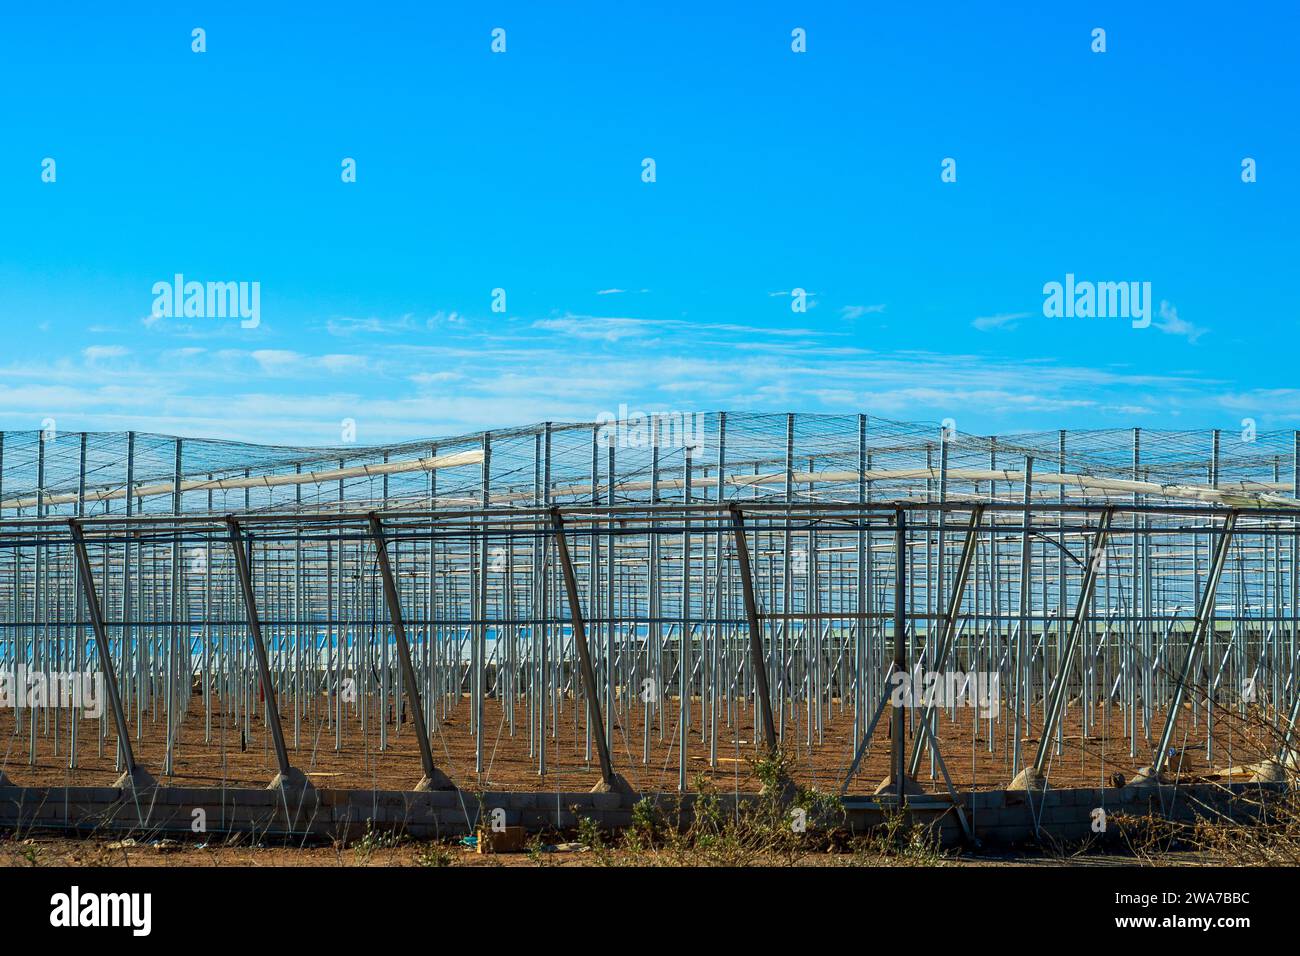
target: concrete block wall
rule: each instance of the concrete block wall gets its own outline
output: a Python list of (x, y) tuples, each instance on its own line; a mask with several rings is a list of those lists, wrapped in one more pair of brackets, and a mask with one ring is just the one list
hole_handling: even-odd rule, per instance
[[(149, 837), (179, 834), (245, 832), (255, 836), (326, 840), (362, 834), (368, 827), (405, 832), (416, 838), (454, 837), (471, 833), (497, 809), (504, 811), (505, 824), (533, 830), (576, 827), (580, 818), (589, 818), (606, 830), (631, 826), (633, 798), (614, 793), (434, 792), (327, 790), (290, 791), (156, 786), (136, 792), (109, 787), (22, 788), (0, 786), (0, 829), (48, 829), (127, 834)], [(1021, 791), (978, 791), (959, 795), (974, 836), (986, 847), (1077, 842), (1093, 836), (1094, 810), (1140, 816), (1151, 814), (1182, 822), (1219, 814), (1239, 821), (1252, 818), (1262, 801), (1285, 793), (1285, 784), (1236, 784), (1222, 786), (1087, 788), (1029, 793)], [(949, 797), (932, 795), (916, 801), (906, 809), (911, 822), (935, 828), (943, 845), (957, 845), (968, 841)], [(873, 798), (851, 798), (845, 801), (849, 827), (859, 832), (883, 824), (894, 810)], [(680, 812), (683, 824), (693, 812), (695, 795), (660, 794), (651, 796), (664, 819), (671, 820)], [(737, 795), (717, 795), (723, 813), (733, 813)], [(195, 831), (196, 816), (203, 819), (205, 830)], [(756, 799), (756, 794), (740, 794), (741, 802)]]
[[(1067, 789), (1028, 793), (1021, 791), (980, 791), (961, 795), (963, 808), (975, 837), (986, 846), (1038, 845), (1044, 843), (1075, 843), (1112, 832), (1114, 816), (1155, 817), (1180, 822), (1219, 818), (1247, 822), (1256, 816), (1262, 804), (1287, 792), (1284, 784), (1240, 784), (1214, 785)], [(953, 807), (927, 811), (945, 846), (962, 843), (965, 835)], [(1094, 828), (1099, 810), (1105, 813), (1106, 830), (1101, 834)], [(914, 814), (924, 819), (920, 810)]]

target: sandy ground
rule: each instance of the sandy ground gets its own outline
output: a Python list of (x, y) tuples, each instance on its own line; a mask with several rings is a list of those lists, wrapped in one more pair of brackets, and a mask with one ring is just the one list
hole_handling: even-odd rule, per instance
[[(527, 708), (517, 705), (513, 737), (507, 709), (496, 699), (485, 702), (483, 772), (475, 773), (475, 746), (468, 727), (470, 704), (465, 697), (441, 720), (432, 740), (435, 763), (466, 790), (576, 791), (589, 789), (599, 778), (594, 748), (588, 760), (584, 719), (567, 700), (547, 742), (548, 773), (540, 777), (529, 743)], [(236, 721), (216, 710), (206, 742), (203, 699), (193, 695), (177, 735), (173, 775), (162, 774), (167, 729), (165, 715), (142, 714), (140, 739), (133, 741), (137, 760), (165, 783), (190, 786), (264, 786), (276, 773), (270, 737), (258, 713), (245, 737)], [(284, 713), (283, 723), (291, 761), (323, 788), (408, 789), (421, 777), (417, 742), (409, 723), (389, 724), (387, 748), (382, 751), (375, 713), (370, 712), (365, 733), (357, 714), (345, 718), (337, 745), (335, 728), (318, 715)], [(35, 763), (29, 757), (30, 711), (16, 727), (14, 710), (0, 710), (0, 766), (16, 785), (110, 785), (114, 779), (114, 736), (110, 728), (101, 748), (101, 721), (84, 719), (79, 723), (78, 768), (70, 770), (68, 712), (43, 711), (39, 715)], [(1075, 705), (1064, 714), (1062, 752), (1051, 757), (1048, 773), (1054, 787), (1110, 785), (1115, 772), (1128, 776), (1149, 762), (1164, 719), (1157, 713), (1139, 739), (1138, 756), (1130, 755), (1123, 710), (1114, 707), (1084, 732), (1081, 707)], [(611, 749), (615, 767), (638, 791), (674, 792), (678, 789), (677, 702), (668, 700), (660, 721), (651, 720), (648, 756), (642, 707), (617, 715)], [(938, 734), (949, 775), (958, 789), (1004, 787), (1011, 777), (1008, 721), (993, 726), (996, 752), (988, 752), (989, 725), (975, 708), (941, 717)], [(1260, 721), (1217, 711), (1213, 768), (1205, 759), (1204, 718), (1194, 724), (1187, 707), (1173, 738), (1180, 753), (1169, 762), (1186, 778), (1204, 777), (1214, 770), (1259, 761), (1270, 749)], [(701, 774), (725, 790), (757, 790), (750, 764), (755, 752), (752, 713), (737, 709), (734, 724), (720, 718), (716, 751), (712, 759), (697, 698), (692, 704), (692, 728), (688, 742), (688, 789)], [(786, 712), (786, 742), (794, 747), (794, 778), (809, 786), (836, 790), (853, 758), (852, 717), (835, 702), (818, 739), (809, 746), (806, 708)], [(850, 793), (869, 793), (886, 776), (889, 752), (887, 721), (881, 721)], [(918, 779), (928, 790), (943, 790), (942, 777), (925, 759)], [(1023, 753), (1031, 760), (1039, 744), (1032, 732), (1022, 740)], [(1039, 727), (1042, 714), (1035, 712), (1030, 726)]]

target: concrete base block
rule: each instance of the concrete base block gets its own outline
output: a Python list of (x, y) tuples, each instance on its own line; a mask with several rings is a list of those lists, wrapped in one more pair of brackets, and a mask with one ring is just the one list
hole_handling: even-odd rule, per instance
[[(873, 792), (874, 796), (887, 796), (897, 798), (900, 794), (899, 789), (895, 782), (893, 774), (883, 780)], [(904, 775), (901, 794), (905, 796), (919, 796), (924, 795), (924, 791), (914, 778)]]
[(1128, 781), (1127, 788), (1147, 788), (1167, 785), (1162, 775), (1156, 773), (1153, 766), (1144, 766), (1137, 771), (1132, 780)]
[(1288, 770), (1277, 760), (1269, 758), (1253, 766), (1253, 772), (1249, 780), (1250, 783), (1274, 783), (1285, 782), (1288, 777)]
[(1027, 766), (1017, 774), (1008, 786), (1008, 791), (1031, 791), (1035, 793), (1043, 793), (1048, 789), (1047, 778), (1042, 773), (1031, 766)]
[(457, 789), (456, 785), (440, 770), (435, 768), (432, 776), (427, 775), (423, 776), (413, 789), (417, 792), (442, 791), (452, 791)]
[(591, 789), (590, 794), (616, 794), (623, 798), (631, 798), (636, 796), (636, 792), (621, 775), (614, 773), (612, 782), (608, 782), (602, 779)]
[(114, 784), (114, 788), (121, 791), (133, 791), (138, 793), (158, 786), (157, 781), (143, 767), (136, 765), (134, 769), (123, 773)]
[(299, 794), (314, 791), (314, 787), (305, 774), (296, 768), (290, 767), (287, 772), (276, 775), (266, 789), (271, 790), (279, 790)]

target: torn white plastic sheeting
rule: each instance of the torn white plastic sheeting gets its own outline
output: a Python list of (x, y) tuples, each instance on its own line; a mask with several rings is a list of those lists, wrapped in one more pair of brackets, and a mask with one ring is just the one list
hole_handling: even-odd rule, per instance
[[(1276, 493), (1290, 488), (1282, 483), (1249, 482), (1222, 489), (1198, 485), (1179, 485), (1077, 474), (1036, 473), (1032, 479), (1036, 486), (1064, 486), (1068, 495), (1085, 496), (1117, 494), (1138, 495), (1204, 502), (1238, 508), (1300, 508), (1299, 500)], [(308, 472), (181, 482), (181, 492), (287, 486), (418, 471), (430, 471), (483, 462), (483, 450), (477, 449), (415, 460), (353, 466), (321, 472)], [(949, 468), (945, 475), (948, 482), (999, 482), (1015, 484), (1024, 483), (1023, 470)], [(941, 480), (945, 474), (939, 468), (867, 469), (860, 477), (869, 482)], [(860, 476), (856, 470), (794, 471), (790, 477), (795, 485), (856, 483)], [(726, 485), (735, 488), (783, 484), (787, 478), (784, 472), (726, 476)], [(552, 487), (551, 498), (588, 497), (608, 486), (584, 484)], [(492, 494), (488, 499), (491, 504), (532, 503), (535, 493), (530, 490)], [(86, 491), (87, 503), (126, 498), (125, 486)], [(137, 498), (174, 494), (173, 483), (137, 486), (132, 494)], [(615, 483), (615, 489), (625, 492), (647, 491), (657, 486), (647, 479)], [(478, 507), (482, 498), (438, 497), (437, 505)], [(77, 502), (77, 493), (46, 494), (43, 499), (46, 506)], [(682, 490), (686, 484), (683, 478), (662, 478), (656, 483), (660, 491)], [(36, 496), (0, 502), (0, 508), (35, 507), (38, 501)], [(694, 489), (717, 488), (717, 476), (697, 476), (690, 482)]]
[[(187, 480), (180, 483), (181, 492), (211, 490), (234, 490), (250, 488), (264, 488), (323, 483), (332, 481), (420, 471), (431, 471), (483, 462), (484, 452), (480, 449), (410, 460), (352, 466), (324, 471), (291, 473), (230, 478)], [(75, 503), (80, 499), (77, 493), (48, 494), (0, 501), (0, 508), (18, 508)], [(125, 485), (85, 491), (85, 502), (97, 502), (127, 498), (127, 489)], [(140, 485), (131, 490), (132, 497), (140, 498), (175, 494), (175, 483), (169, 482), (150, 485)]]
[[(1149, 496), (1199, 501), (1240, 508), (1265, 507), (1300, 508), (1300, 500), (1273, 493), (1290, 487), (1280, 483), (1247, 482), (1229, 489), (1194, 485), (1164, 485), (1154, 482), (1100, 477), (1078, 474), (1036, 473), (1032, 480), (1037, 485), (1063, 485), (1068, 493), (1084, 496), (1106, 493)], [(868, 482), (938, 480), (945, 476), (938, 467), (898, 469), (868, 469), (860, 476)], [(1024, 471), (950, 468), (946, 473), (947, 481), (1024, 483)], [(791, 476), (793, 484), (825, 484), (858, 482), (859, 474), (855, 469), (816, 472), (794, 471)], [(786, 479), (784, 471), (757, 475), (727, 475), (726, 485), (737, 488), (783, 484)], [(552, 497), (591, 496), (594, 488), (587, 484), (556, 487), (551, 490)], [(653, 487), (649, 480), (615, 483), (615, 489), (622, 491), (646, 491)], [(529, 501), (533, 496), (532, 491), (491, 496), (494, 502)], [(659, 490), (681, 490), (685, 484), (684, 478), (661, 479), (656, 483)], [(691, 488), (717, 487), (717, 477), (692, 477)]]

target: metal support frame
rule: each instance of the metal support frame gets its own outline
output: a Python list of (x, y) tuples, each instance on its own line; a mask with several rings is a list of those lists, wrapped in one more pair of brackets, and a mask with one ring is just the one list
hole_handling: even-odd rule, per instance
[[(882, 692), (875, 712), (862, 738), (840, 789), (841, 796), (847, 791), (869, 746), (875, 729), (891, 697), (894, 696), (890, 726), (891, 754), (890, 775), (877, 791), (878, 795), (891, 789), (900, 796), (907, 792), (903, 735), (905, 731), (904, 710), (907, 702), (892, 693), (891, 679), (895, 673), (907, 674), (906, 604), (907, 531), (905, 510), (897, 507), (893, 516), (895, 539), (895, 578), (893, 620), (894, 634), (894, 656), (882, 683)], [(895, 781), (904, 781), (901, 787), (893, 786)]]
[(1227, 514), (1202, 596), (1187, 653), (1166, 719), (1149, 776), (1157, 780), (1165, 765), (1176, 719), (1181, 708), (1200, 647), (1213, 616), (1217, 589), (1234, 533), (1238, 512), (1234, 510)]
[(579, 657), (580, 668), (588, 710), (588, 723), (597, 748), (602, 780), (596, 789), (604, 791), (624, 791), (628, 789), (626, 782), (614, 772), (602, 719), (598, 687), (586, 638), (585, 625), (579, 600), (576, 576), (566, 541), (564, 520), (558, 506), (550, 509), (558, 557), (561, 565), (570, 611), (575, 648)]
[[(893, 623), (894, 633), (894, 656), (891, 673), (908, 674), (906, 605), (907, 601), (907, 522), (905, 509), (897, 508), (894, 515), (895, 535), (895, 577)], [(889, 776), (877, 792), (882, 793), (891, 792), (901, 803), (909, 789), (905, 757), (906, 709), (907, 701), (895, 695), (891, 716), (890, 737), (892, 750)]]
[(262, 690), (267, 711), (267, 720), (276, 753), (279, 773), (270, 786), (274, 788), (288, 785), (301, 786), (307, 784), (305, 776), (290, 765), (286, 747), (259, 618), (244, 536), (238, 521), (232, 514), (225, 517), (234, 556), (237, 575), (239, 579), (250, 632), (253, 642)]
[[(984, 509), (982, 505), (976, 505), (972, 510), (970, 522), (945, 615), (942, 620), (942, 633), (935, 660), (930, 667), (933, 671), (942, 672), (951, 653), (959, 613), (969, 574), (974, 561)], [(937, 746), (933, 732), (928, 735), (918, 734), (914, 741), (908, 769), (908, 775), (916, 775), (921, 760), (924, 747), (929, 744), (933, 744), (933, 751), (938, 757)], [(921, 720), (923, 726), (930, 728), (938, 705), (931, 701), (926, 704)]]
[(873, 715), (866, 728), (853, 760), (842, 784), (840, 790), (841, 796), (845, 794), (848, 788), (858, 771), (860, 763), (868, 748), (875, 729), (891, 696), (890, 678), (894, 671), (892, 662), (881, 685), (883, 689)]
[(404, 624), (400, 601), (388, 553), (382, 522), (374, 511), (368, 515), (370, 530), (382, 579), (384, 595), (397, 646), (404, 687), (412, 713), (412, 721), (419, 744), (423, 775), (415, 789), (419, 791), (456, 789), (450, 779), (435, 766), (423, 707)]
[(759, 705), (765, 744), (769, 755), (777, 749), (777, 739), (770, 695), (766, 663), (762, 640), (762, 632), (753, 585), (750, 556), (745, 533), (743, 515), (737, 503), (733, 502), (729, 506), (743, 591), (743, 598), (749, 633), (749, 643), (755, 690)]
[[(454, 775), (441, 743), (448, 732), (481, 753), (486, 768), (515, 745), (508, 713), (496, 737), (460, 691), (488, 680), (486, 696), (529, 706), (528, 743), (540, 774), (554, 758), (605, 786), (637, 760), (647, 789), (661, 789), (706, 754), (711, 765), (782, 743), (781, 713), (802, 747), (844, 746), (852, 790), (860, 770), (913, 787), (930, 759), (926, 790), (943, 789), (943, 761), (956, 785), (986, 786), (992, 755), (1006, 749), (1016, 781), (1051, 775), (1054, 787), (1095, 777), (1175, 778), (1184, 735), (1216, 768), (1230, 715), (1277, 730), (1258, 755), (1294, 770), (1300, 703), (1297, 503), (1276, 497), (1285, 467), (1300, 476), (1300, 460), (1274, 453), (1252, 471), (1225, 458), (1217, 496), (1193, 506), (1146, 489), (1152, 475), (1176, 483), (1179, 475), (1147, 463), (1146, 435), (1134, 435), (1133, 476), (1124, 487), (1096, 486), (1086, 474), (1060, 495), (1066, 472), (1039, 475), (1032, 452), (990, 441), (987, 469), (914, 468), (906, 497), (889, 497), (904, 468), (875, 469), (858, 424), (856, 472), (805, 453), (788, 501), (744, 444), (718, 437), (718, 461), (676, 456), (667, 475), (657, 445), (644, 453), (651, 466), (600, 456), (596, 494), (572, 461), (554, 477), (541, 449), (549, 434), (513, 436), (497, 459), (510, 466), (485, 503), (472, 476), (426, 501), (414, 476), (380, 507), (375, 492), (326, 488), (240, 489), (241, 503), (192, 487), (168, 440), (156, 469), (172, 471), (172, 500), (142, 514), (137, 494), (89, 508), (80, 488), (95, 476), (78, 467), (78, 511), (25, 507), (6, 519), (0, 655), (6, 678), (21, 665), (47, 676), (68, 665), (97, 672), (107, 654), (119, 706), (69, 725), (66, 710), (35, 716), (23, 702), (13, 732), (25, 762), (50, 756), (89, 778), (87, 744), (119, 774), (138, 768), (124, 741), (167, 783), (163, 744), (175, 747), (194, 691), (211, 724), (225, 716), (251, 754), (257, 717), (271, 714), (265, 752), (281, 730), (278, 764), (308, 762), (286, 748), (300, 721), (321, 723), (341, 748), (344, 734), (373, 732), (382, 711), (387, 738), (415, 712), (422, 766)], [(959, 668), (1015, 677), (1015, 701), (1002, 712), (947, 716), (944, 701), (908, 696), (901, 716), (890, 704), (901, 680)], [(79, 447), (40, 448), (3, 482), (11, 490), (101, 452), (83, 437)], [(565, 611), (554, 602), (564, 587), (557, 534), (581, 596)], [(920, 464), (923, 446), (896, 453), (882, 435), (879, 465)], [(534, 482), (525, 501), (515, 457), (528, 437)], [(688, 736), (659, 707), (665, 691), (685, 704)], [(350, 670), (363, 684), (354, 720), (341, 679)], [(410, 743), (388, 768), (416, 783)], [(587, 450), (582, 429), (565, 426), (569, 459)], [(967, 766), (954, 756), (956, 734), (968, 747)], [(889, 708), (893, 733), (874, 738)], [(202, 562), (234, 543), (233, 559)], [(532, 550), (531, 566), (519, 567), (520, 543)], [(185, 679), (192, 653), (201, 688)], [(308, 463), (278, 462), (300, 476)], [(1250, 708), (1257, 681), (1264, 707)]]
[(1104, 563), (1104, 554), (1114, 513), (1114, 507), (1109, 507), (1104, 510), (1091, 547), (1084, 563), (1084, 574), (1074, 612), (1054, 683), (1051, 690), (1045, 723), (1032, 769), (1033, 776), (1041, 775), (1061, 713), (1065, 687), (1067, 683), (1074, 653), (1082, 632), (1100, 568)]
[(78, 520), (73, 518), (68, 521), (73, 543), (80, 583), (90, 617), (98, 657), (118, 739), (118, 745), (125, 772), (116, 785), (120, 787), (130, 785), (136, 788), (154, 783), (148, 773), (136, 763), (130, 739), (130, 734), (108, 645), (108, 638), (85, 544), (84, 532)]
[(930, 737), (930, 746), (943, 779), (964, 834), (971, 843), (978, 844), (979, 842), (967, 817), (961, 797), (957, 792), (954, 786), (941, 754), (941, 750), (932, 728), (924, 720), (919, 724), (920, 736)]

